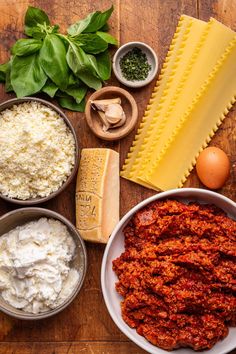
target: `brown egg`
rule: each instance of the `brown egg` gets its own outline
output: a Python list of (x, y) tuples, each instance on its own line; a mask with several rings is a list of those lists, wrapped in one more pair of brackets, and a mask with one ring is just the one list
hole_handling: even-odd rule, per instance
[(196, 164), (196, 168), (198, 176), (202, 183), (206, 186), (211, 189), (217, 189), (222, 187), (228, 178), (230, 173), (230, 164), (229, 159), (225, 152), (220, 149), (216, 147), (208, 147), (201, 152), (197, 160)]

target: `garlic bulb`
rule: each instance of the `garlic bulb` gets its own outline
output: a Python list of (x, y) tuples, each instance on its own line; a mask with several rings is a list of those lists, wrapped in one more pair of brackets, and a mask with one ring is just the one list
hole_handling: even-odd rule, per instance
[(110, 129), (119, 127), (125, 124), (126, 118), (125, 113), (121, 105), (121, 99), (119, 98), (115, 98), (111, 99), (97, 100), (91, 101), (91, 107), (99, 112), (99, 117), (100, 117), (103, 124), (103, 131), (106, 131)]

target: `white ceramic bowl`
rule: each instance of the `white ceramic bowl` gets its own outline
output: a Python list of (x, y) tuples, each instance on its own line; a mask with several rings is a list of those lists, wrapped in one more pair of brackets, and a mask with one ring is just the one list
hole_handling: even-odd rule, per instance
[[(122, 231), (133, 215), (139, 210), (151, 202), (162, 199), (173, 198), (184, 201), (196, 201), (200, 203), (207, 203), (214, 204), (222, 209), (232, 218), (236, 220), (236, 203), (229, 199), (219, 194), (207, 190), (191, 188), (185, 188), (172, 190), (155, 195), (143, 201), (130, 210), (120, 221), (113, 232), (106, 247), (102, 263), (101, 277), (102, 291), (107, 308), (112, 318), (121, 331), (131, 340), (149, 353), (154, 354), (163, 354), (170, 353), (151, 344), (143, 337), (137, 334), (136, 330), (129, 327), (123, 320), (121, 316), (120, 303), (122, 301), (122, 297), (115, 291), (115, 284), (118, 280), (116, 275), (112, 269), (112, 261), (118, 257), (124, 250), (124, 236)], [(201, 354), (224, 354), (228, 353), (236, 347), (236, 327), (230, 328), (228, 336), (224, 340), (219, 342), (210, 350), (200, 351)], [(184, 349), (179, 349), (175, 351), (178, 354), (194, 354), (195, 352), (189, 348)]]
[[(120, 47), (116, 52), (113, 59), (113, 71), (117, 79), (123, 84), (128, 87), (137, 88), (145, 86), (151, 82), (155, 77), (157, 73), (158, 69), (158, 59), (156, 54), (152, 48), (146, 44), (142, 42), (128, 42)], [(120, 59), (128, 52), (134, 48), (135, 47), (139, 48), (143, 51), (142, 52), (146, 54), (148, 62), (151, 66), (151, 69), (146, 79), (145, 80), (137, 81), (132, 81), (126, 80), (121, 71), (120, 64)]]

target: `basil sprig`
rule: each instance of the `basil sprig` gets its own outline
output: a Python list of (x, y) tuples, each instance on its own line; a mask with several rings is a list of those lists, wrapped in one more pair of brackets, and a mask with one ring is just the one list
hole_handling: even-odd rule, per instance
[(97, 11), (90, 14), (85, 18), (71, 25), (68, 29), (66, 34), (59, 33), (59, 25), (52, 25), (46, 13), (41, 9), (29, 6), (25, 16), (25, 34), (30, 38), (23, 38), (18, 40), (11, 49), (11, 57), (8, 62), (0, 65), (0, 82), (5, 82), (5, 88), (6, 92), (14, 91), (18, 97), (22, 97), (32, 95), (41, 92), (46, 94), (52, 98), (55, 97), (61, 106), (68, 109), (76, 111), (84, 111), (85, 103), (85, 98), (88, 88), (97, 89), (101, 88), (103, 81), (108, 80), (111, 74), (111, 61), (108, 51), (109, 45), (117, 45), (117, 40), (107, 32), (108, 28), (107, 22), (111, 15), (113, 10), (113, 6), (104, 12)]

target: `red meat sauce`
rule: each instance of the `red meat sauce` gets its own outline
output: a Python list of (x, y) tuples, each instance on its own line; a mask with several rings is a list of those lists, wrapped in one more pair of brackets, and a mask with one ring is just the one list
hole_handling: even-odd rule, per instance
[(228, 217), (223, 211), (212, 205), (202, 205), (195, 203), (185, 204), (175, 200), (165, 200), (152, 203), (136, 213), (124, 230), (125, 240), (125, 250), (120, 257), (113, 261), (113, 268), (119, 280), (116, 284), (116, 290), (124, 298), (121, 304), (122, 316), (126, 323), (153, 344), (164, 349), (171, 350), (181, 347), (190, 347), (196, 350), (210, 349), (217, 342), (227, 336), (229, 326), (236, 326), (236, 222)]

